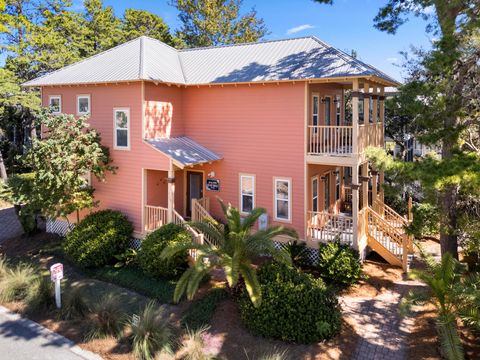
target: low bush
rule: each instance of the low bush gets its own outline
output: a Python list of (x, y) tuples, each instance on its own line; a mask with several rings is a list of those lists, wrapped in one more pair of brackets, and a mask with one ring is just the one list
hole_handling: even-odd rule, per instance
[(99, 267), (112, 262), (116, 254), (122, 253), (126, 250), (133, 232), (133, 226), (126, 216), (117, 211), (111, 210), (103, 210), (91, 214), (84, 218), (67, 236), (64, 245), (65, 254), (78, 265), (85, 267)]
[(60, 317), (65, 320), (69, 320), (77, 318), (85, 318), (90, 311), (90, 309), (86, 301), (81, 288), (74, 288), (70, 287), (65, 293), (64, 299), (62, 301), (62, 306), (60, 310)]
[(191, 241), (191, 237), (189, 233), (179, 225), (172, 224), (168, 224), (149, 234), (142, 242), (141, 248), (138, 255), (138, 259), (139, 265), (144, 272), (148, 274), (156, 277), (175, 278), (184, 272), (187, 267), (187, 261), (188, 251), (180, 252), (168, 259), (161, 259), (160, 255), (165, 248), (179, 242)]
[(29, 288), (36, 278), (35, 271), (33, 267), (27, 264), (19, 264), (12, 269), (7, 269), (0, 283), (0, 301), (4, 302), (24, 300), (27, 297)]
[(287, 252), (291, 260), (293, 265), (297, 267), (301, 267), (306, 265), (309, 263), (308, 254), (305, 242), (299, 242), (296, 240), (292, 241), (287, 242), (289, 243), (282, 244), (282, 249)]
[(181, 322), (183, 327), (185, 327), (191, 330), (197, 330), (206, 326), (210, 325), (210, 322), (214, 314), (218, 304), (224, 299), (226, 298), (226, 292), (224, 288), (216, 288), (211, 290), (208, 294), (201, 298), (193, 301), (189, 308), (187, 310)]
[(92, 309), (90, 325), (91, 327), (87, 334), (87, 340), (98, 338), (102, 338), (110, 336), (118, 337), (122, 334), (124, 321), (124, 315), (122, 312), (119, 302), (113, 295), (110, 294), (103, 297)]
[(262, 300), (260, 306), (255, 307), (249, 298), (246, 289), (242, 292), (239, 303), (241, 317), (247, 328), (254, 333), (263, 336), (302, 343), (310, 343), (333, 337), (341, 330), (341, 309), (337, 298), (333, 292), (326, 288), (322, 280), (284, 265), (275, 263), (266, 263), (260, 267), (257, 273), (261, 288)]
[(350, 285), (359, 281), (362, 275), (362, 269), (358, 251), (354, 250), (348, 245), (344, 245), (337, 241), (324, 244), (320, 244), (319, 251), (319, 259), (318, 266), (322, 277), (337, 284), (346, 285)]
[(47, 310), (53, 308), (55, 305), (55, 294), (54, 285), (49, 276), (41, 276), (41, 275), (34, 279), (28, 288), (25, 300), (26, 306), (26, 311), (31, 312), (41, 310)]
[(116, 268), (112, 266), (105, 266), (105, 267), (94, 269), (90, 269), (87, 273), (88, 275), (103, 281), (109, 282), (132, 290), (149, 297), (154, 298), (161, 303), (172, 303), (176, 282), (172, 280), (157, 278), (144, 274), (139, 268), (133, 267)]
[(150, 301), (145, 307), (141, 313), (138, 320), (136, 321), (131, 320), (129, 324), (131, 331), (131, 338), (133, 347), (133, 351), (137, 359), (154, 360), (157, 353), (172, 353), (171, 345), (172, 331), (167, 317), (166, 316), (164, 307), (159, 307), (155, 301)]

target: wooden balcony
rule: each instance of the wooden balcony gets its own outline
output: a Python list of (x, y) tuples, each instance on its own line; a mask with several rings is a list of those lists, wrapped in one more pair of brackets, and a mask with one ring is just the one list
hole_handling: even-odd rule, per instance
[(354, 130), (353, 126), (309, 125), (307, 137), (307, 154), (319, 156), (333, 156), (350, 157), (362, 154), (368, 146), (383, 147), (383, 123), (372, 123), (362, 124), (358, 126), (358, 131), (357, 138), (354, 139)]
[(354, 238), (353, 217), (346, 214), (334, 214), (323, 212), (315, 212), (309, 211), (308, 214), (307, 235), (307, 239), (313, 241), (325, 242), (339, 241), (343, 244), (353, 245)]

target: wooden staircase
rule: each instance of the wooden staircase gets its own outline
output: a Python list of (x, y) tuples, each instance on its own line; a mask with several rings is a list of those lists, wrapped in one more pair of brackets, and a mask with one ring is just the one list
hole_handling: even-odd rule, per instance
[(397, 213), (393, 209), (382, 203), (373, 203), (375, 210), (371, 207), (367, 207), (366, 218), (367, 216), (366, 227), (366, 232), (368, 241), (368, 245), (388, 262), (393, 265), (401, 266), (406, 272), (408, 269), (408, 256), (413, 250), (412, 237), (406, 233), (405, 228), (408, 225), (409, 221)]

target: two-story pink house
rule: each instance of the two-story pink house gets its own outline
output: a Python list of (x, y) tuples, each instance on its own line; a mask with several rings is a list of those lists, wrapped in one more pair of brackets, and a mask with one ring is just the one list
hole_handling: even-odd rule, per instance
[[(371, 170), (363, 152), (367, 146), (383, 147), (384, 87), (397, 85), (396, 81), (380, 71), (312, 37), (196, 49), (177, 50), (155, 39), (141, 37), (99, 54), (28, 82), (23, 85), (41, 88), (42, 103), (58, 112), (90, 115), (91, 126), (99, 131), (105, 145), (109, 147), (118, 172), (100, 183), (92, 179), (101, 208), (121, 209), (133, 221), (137, 238), (167, 222), (183, 222), (183, 218), (220, 217), (221, 213), (215, 197), (219, 197), (237, 207), (245, 214), (255, 207), (265, 207), (269, 213), (258, 226), (277, 224), (293, 227), (310, 247), (337, 238), (352, 245), (364, 255), (367, 245), (376, 250), (389, 261), (401, 265), (405, 263), (406, 243), (401, 224), (405, 221), (384, 205), (382, 189), (383, 175)], [(351, 105), (346, 113), (347, 94)]]

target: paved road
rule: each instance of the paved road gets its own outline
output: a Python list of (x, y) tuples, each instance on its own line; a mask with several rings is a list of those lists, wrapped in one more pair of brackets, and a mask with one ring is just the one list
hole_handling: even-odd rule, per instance
[(9, 360), (13, 359), (18, 360), (102, 360), (99, 356), (87, 351), (81, 349), (72, 342), (64, 337), (49, 330), (34, 322), (12, 313), (6, 309), (0, 306), (0, 360)]
[(8, 208), (0, 209), (0, 241), (17, 236), (21, 235), (23, 232), (23, 230), (13, 207)]

